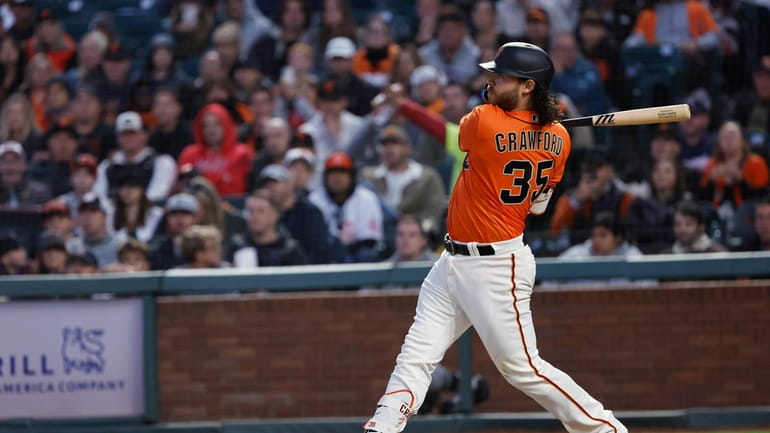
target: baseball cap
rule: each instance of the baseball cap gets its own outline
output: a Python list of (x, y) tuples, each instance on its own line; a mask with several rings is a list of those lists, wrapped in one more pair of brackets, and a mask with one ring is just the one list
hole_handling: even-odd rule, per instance
[(14, 251), (23, 247), (17, 235), (13, 232), (10, 232), (0, 237), (0, 257), (4, 255), (9, 252)]
[(89, 154), (80, 154), (72, 163), (70, 168), (71, 172), (73, 172), (79, 169), (86, 169), (91, 176), (96, 176), (97, 172), (97, 160), (93, 155)]
[(143, 129), (142, 121), (140, 116), (137, 112), (131, 111), (126, 111), (117, 116), (115, 123), (116, 133), (119, 133), (127, 131), (139, 131)]
[(417, 87), (424, 82), (432, 80), (437, 82), (442, 87), (446, 85), (448, 80), (444, 73), (433, 65), (422, 65), (414, 69), (410, 79), (410, 84), (413, 89)]
[(25, 160), (25, 152), (22, 145), (16, 141), (11, 140), (0, 144), (0, 157), (4, 156), (7, 153), (11, 152), (16, 154), (23, 160)]
[(66, 251), (66, 243), (63, 237), (49, 230), (45, 230), (39, 237), (37, 247), (38, 251), (44, 251), (53, 249), (57, 249), (61, 250)]
[(40, 11), (38, 15), (38, 22), (41, 22), (49, 20), (56, 20), (58, 19), (53, 10), (49, 8), (45, 8), (41, 10)]
[(98, 211), (105, 212), (105, 209), (98, 196), (94, 192), (86, 193), (82, 199), (78, 209), (81, 212), (85, 210)]
[(284, 165), (288, 166), (297, 161), (301, 161), (304, 162), (312, 168), (315, 167), (316, 159), (315, 154), (310, 149), (306, 148), (299, 147), (295, 147), (288, 150), (285, 157), (284, 161)]
[(63, 215), (67, 216), (71, 215), (69, 206), (63, 201), (58, 199), (50, 200), (43, 205), (41, 212), (43, 219), (49, 216), (58, 215)]
[(71, 122), (67, 121), (59, 121), (50, 126), (47, 132), (46, 140), (58, 133), (63, 132), (69, 135), (73, 138), (77, 138), (77, 133), (73, 126)]
[(343, 152), (334, 152), (326, 159), (325, 166), (326, 170), (347, 170), (352, 171), (354, 167), (353, 162), (351, 158), (347, 153)]
[(260, 173), (260, 180), (266, 180), (287, 181), (291, 179), (291, 174), (285, 166), (278, 164), (271, 164), (262, 169)]
[(321, 100), (333, 101), (334, 100), (340, 100), (346, 96), (345, 88), (336, 80), (326, 80), (318, 86), (317, 93), (317, 97)]
[(130, 60), (132, 56), (131, 52), (128, 48), (117, 42), (113, 42), (107, 49), (104, 55), (104, 59), (108, 61), (119, 61)]
[(389, 125), (384, 128), (379, 137), (380, 143), (394, 143), (409, 144), (411, 143), (405, 129), (397, 125)]
[(325, 50), (325, 58), (329, 59), (336, 58), (345, 58), (347, 59), (352, 58), (356, 51), (356, 47), (352, 40), (346, 37), (335, 37), (328, 41)]
[(711, 112), (712, 102), (708, 92), (703, 88), (697, 88), (688, 95), (685, 99), (685, 103), (689, 105), (691, 110), (691, 114), (695, 115), (700, 114), (708, 114)]
[(526, 20), (529, 21), (536, 21), (548, 24), (549, 22), (549, 18), (548, 14), (544, 9), (537, 7), (532, 7), (528, 9)]
[(175, 46), (175, 42), (173, 36), (167, 33), (158, 33), (152, 37), (150, 43), (150, 47), (154, 50), (158, 48), (163, 47), (168, 48), (172, 50)]
[(192, 195), (188, 193), (179, 193), (169, 197), (166, 203), (166, 213), (177, 212), (187, 212), (192, 214), (196, 214), (200, 212), (200, 206), (198, 200)]
[(770, 55), (765, 55), (760, 58), (755, 68), (755, 72), (764, 72), (770, 74)]

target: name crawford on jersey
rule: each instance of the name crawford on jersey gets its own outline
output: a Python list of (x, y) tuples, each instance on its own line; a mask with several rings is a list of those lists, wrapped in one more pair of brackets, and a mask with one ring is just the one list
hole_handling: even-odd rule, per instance
[(499, 133), (495, 134), (494, 138), (497, 151), (501, 153), (519, 151), (543, 151), (552, 153), (557, 156), (561, 154), (563, 146), (563, 138), (557, 134), (553, 134), (547, 131), (535, 130), (522, 130), (517, 132)]

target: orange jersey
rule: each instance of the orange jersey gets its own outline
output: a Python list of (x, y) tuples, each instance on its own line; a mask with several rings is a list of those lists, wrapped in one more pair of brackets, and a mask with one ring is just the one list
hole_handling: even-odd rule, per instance
[(462, 151), (467, 152), (464, 167), (457, 181), (449, 203), (447, 222), (449, 235), (452, 239), (462, 242), (492, 243), (515, 238), (523, 233), (532, 202), (548, 187), (554, 188), (562, 179), (571, 147), (570, 136), (561, 124), (542, 125), (532, 120), (536, 117), (535, 111), (520, 111), (506, 112), (493, 104), (484, 104), (475, 108), (461, 120), (459, 131), (459, 146)]

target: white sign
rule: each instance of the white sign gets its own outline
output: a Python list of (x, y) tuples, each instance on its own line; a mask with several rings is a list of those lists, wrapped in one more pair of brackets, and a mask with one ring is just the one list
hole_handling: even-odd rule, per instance
[(56, 300), (13, 302), (0, 303), (0, 418), (71, 418), (138, 417), (144, 415), (143, 323), (141, 299), (120, 299), (116, 300)]

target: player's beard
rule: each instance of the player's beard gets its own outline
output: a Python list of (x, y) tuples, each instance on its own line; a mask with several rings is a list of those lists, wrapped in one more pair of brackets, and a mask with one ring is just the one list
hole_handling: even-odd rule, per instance
[(495, 98), (494, 103), (504, 111), (509, 111), (514, 110), (517, 106), (519, 101), (517, 92), (515, 89), (501, 93), (495, 94)]

